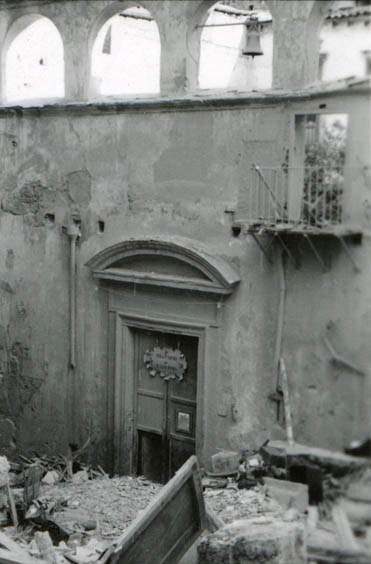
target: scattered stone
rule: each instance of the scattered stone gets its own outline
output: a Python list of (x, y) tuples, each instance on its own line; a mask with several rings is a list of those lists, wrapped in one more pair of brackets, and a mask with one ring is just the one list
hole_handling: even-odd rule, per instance
[(303, 525), (299, 523), (287, 523), (279, 519), (265, 520), (254, 520), (249, 519), (238, 521), (225, 527), (201, 540), (198, 548), (199, 564), (224, 564), (228, 562), (240, 562), (246, 564), (261, 562), (267, 564), (305, 564), (307, 560)]
[(371, 468), (367, 468), (360, 478), (351, 482), (347, 490), (346, 494), (349, 499), (356, 501), (366, 502), (371, 503)]
[(265, 492), (265, 488), (261, 486), (249, 490), (245, 489), (237, 490), (228, 488), (222, 489), (207, 489), (203, 492), (207, 511), (211, 510), (217, 517), (221, 519), (227, 524), (237, 520), (260, 517), (263, 514), (268, 517), (279, 515), (283, 513), (282, 509), (275, 499), (268, 497)]
[(354, 501), (350, 499), (345, 498), (343, 501), (343, 506), (349, 520), (353, 523), (357, 525), (371, 525), (371, 504), (368, 502)]
[(267, 494), (271, 497), (277, 500), (282, 507), (287, 509), (293, 507), (294, 507), (303, 514), (307, 510), (309, 502), (308, 495), (308, 485), (283, 480), (278, 480), (269, 477), (265, 477), (264, 482), (267, 488)]
[(81, 523), (82, 526), (84, 530), (89, 531), (93, 530), (97, 528), (97, 521), (93, 519), (89, 519)]
[(238, 453), (230, 451), (221, 451), (221, 452), (214, 454), (211, 458), (212, 467), (213, 473), (223, 475), (233, 474), (238, 472), (239, 465), (239, 461), (240, 457)]
[(207, 477), (202, 479), (202, 484), (203, 488), (215, 488), (219, 489), (224, 488), (227, 486), (227, 479), (225, 478), (209, 478)]
[(86, 482), (88, 479), (89, 481), (89, 475), (87, 471), (86, 470), (82, 470), (73, 474), (73, 478), (72, 478), (74, 483), (79, 483)]
[(58, 472), (54, 470), (50, 471), (48, 471), (42, 479), (43, 480), (41, 480), (44, 485), (53, 485), (59, 482), (60, 480), (60, 476)]

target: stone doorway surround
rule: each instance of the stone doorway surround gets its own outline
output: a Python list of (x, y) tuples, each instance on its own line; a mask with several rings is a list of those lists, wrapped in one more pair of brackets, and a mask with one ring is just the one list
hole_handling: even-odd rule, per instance
[(206, 252), (202, 246), (185, 239), (173, 238), (169, 241), (154, 239), (128, 240), (109, 247), (96, 255), (87, 263), (94, 278), (98, 279), (108, 294), (107, 306), (108, 322), (107, 336), (108, 358), (108, 392), (107, 405), (108, 429), (113, 471), (119, 473), (134, 473), (137, 464), (133, 430), (135, 415), (133, 408), (134, 334), (135, 330), (145, 330), (197, 337), (199, 344), (197, 367), (197, 396), (196, 453), (202, 465), (207, 457), (209, 435), (212, 431), (215, 410), (204, 391), (215, 382), (219, 368), (220, 330), (223, 321), (221, 304), (235, 289), (239, 282), (239, 275), (226, 261)]

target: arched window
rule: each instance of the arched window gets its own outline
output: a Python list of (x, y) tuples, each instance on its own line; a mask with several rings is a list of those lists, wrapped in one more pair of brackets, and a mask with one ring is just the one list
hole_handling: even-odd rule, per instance
[[(273, 45), (272, 20), (270, 12), (264, 7), (264, 3), (260, 2), (259, 8), (250, 10), (243, 10), (218, 3), (211, 7), (205, 25), (211, 27), (203, 27), (201, 35), (199, 74), (199, 88), (228, 88), (240, 90), (265, 89), (270, 88), (272, 80), (272, 67)], [(244, 23), (252, 15), (258, 18), (260, 33), (260, 43), (264, 55), (253, 57), (241, 54), (246, 43), (246, 29), (244, 25), (215, 25), (219, 24), (227, 24)]]
[(132, 7), (112, 17), (101, 27), (94, 44), (92, 55), (92, 93), (98, 95), (109, 95), (151, 93), (158, 93), (160, 89), (160, 37), (157, 25), (148, 11), (140, 7)]
[(6, 40), (4, 53), (5, 61), (5, 99), (7, 103), (25, 100), (45, 98), (59, 98), (65, 95), (64, 82), (64, 52), (62, 39), (54, 23), (47, 18), (39, 15), (27, 15), (19, 18), (13, 23), (8, 32)]

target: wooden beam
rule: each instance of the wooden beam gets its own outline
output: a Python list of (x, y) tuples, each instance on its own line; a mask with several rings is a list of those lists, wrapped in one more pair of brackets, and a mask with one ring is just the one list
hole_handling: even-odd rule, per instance
[(114, 547), (97, 561), (101, 564), (155, 564), (176, 562), (189, 548), (207, 525), (207, 521), (197, 460), (196, 456), (191, 456), (159, 493), (143, 513), (139, 516), (116, 542)]

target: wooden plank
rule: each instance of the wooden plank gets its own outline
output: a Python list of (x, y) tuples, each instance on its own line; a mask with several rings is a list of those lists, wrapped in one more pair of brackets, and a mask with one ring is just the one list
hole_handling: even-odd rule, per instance
[(16, 528), (18, 525), (18, 517), (14, 498), (13, 493), (8, 481), (7, 485), (6, 486), (8, 500), (10, 512), (12, 519), (13, 524)]
[(39, 494), (42, 474), (42, 470), (40, 466), (36, 464), (33, 464), (24, 471), (24, 502), (27, 509), (33, 500), (37, 498)]
[(117, 541), (115, 546), (98, 561), (104, 564), (148, 564), (175, 564), (198, 537), (206, 525), (206, 514), (203, 499), (197, 459), (195, 456), (191, 456), (174, 476), (164, 487), (146, 509)]
[(344, 509), (340, 501), (333, 506), (332, 511), (332, 517), (334, 522), (336, 526), (337, 534), (340, 544), (343, 548), (347, 550), (351, 550), (356, 552), (360, 551), (360, 546), (355, 538), (346, 514)]

